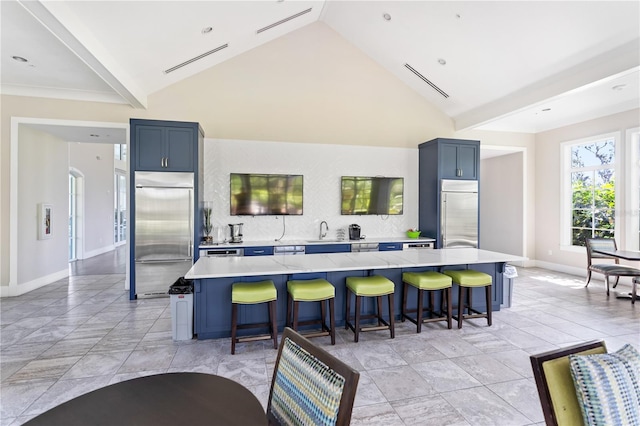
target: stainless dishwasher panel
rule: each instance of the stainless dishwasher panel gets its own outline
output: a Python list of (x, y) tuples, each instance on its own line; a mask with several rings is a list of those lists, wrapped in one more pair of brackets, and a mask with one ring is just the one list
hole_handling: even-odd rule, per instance
[(273, 254), (276, 255), (304, 255), (305, 253), (305, 246), (303, 245), (297, 245), (295, 246), (274, 246), (274, 250)]
[(239, 248), (235, 249), (216, 248), (214, 249), (200, 249), (200, 257), (224, 257), (241, 256), (245, 255), (243, 249)]
[(403, 246), (403, 250), (412, 249), (434, 249), (435, 247), (435, 243), (433, 242), (421, 242), (419, 243), (404, 243)]
[(378, 251), (379, 249), (379, 244), (377, 243), (352, 243), (351, 246), (351, 252), (369, 252)]

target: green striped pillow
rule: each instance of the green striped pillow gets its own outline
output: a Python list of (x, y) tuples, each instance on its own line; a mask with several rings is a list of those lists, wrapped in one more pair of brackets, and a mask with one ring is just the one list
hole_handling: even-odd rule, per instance
[(586, 355), (569, 355), (570, 368), (583, 418), (585, 425), (640, 425), (640, 354), (631, 344), (627, 344), (615, 353)]

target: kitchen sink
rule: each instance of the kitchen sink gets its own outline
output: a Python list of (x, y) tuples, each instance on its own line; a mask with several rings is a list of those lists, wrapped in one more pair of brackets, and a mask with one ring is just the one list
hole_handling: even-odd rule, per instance
[(325, 239), (319, 240), (321, 239), (317, 239), (315, 240), (306, 240), (307, 243), (314, 243), (333, 242), (342, 242), (345, 240), (331, 239)]

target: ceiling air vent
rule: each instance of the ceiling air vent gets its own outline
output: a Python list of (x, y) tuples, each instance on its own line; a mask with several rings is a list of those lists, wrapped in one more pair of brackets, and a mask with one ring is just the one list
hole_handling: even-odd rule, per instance
[(426, 83), (440, 94), (445, 98), (449, 98), (449, 95), (437, 86), (415, 69), (408, 64), (406, 63), (405, 62), (404, 66), (413, 73)]
[(265, 31), (275, 27), (291, 20), (306, 14), (312, 11), (312, 7), (303, 11), (283, 19), (279, 21), (262, 28), (257, 30), (256, 33), (259, 34)]
[(181, 68), (194, 62), (212, 54), (228, 47), (228, 43), (227, 43), (207, 52), (195, 57), (168, 69), (163, 72), (166, 74), (168, 74)]

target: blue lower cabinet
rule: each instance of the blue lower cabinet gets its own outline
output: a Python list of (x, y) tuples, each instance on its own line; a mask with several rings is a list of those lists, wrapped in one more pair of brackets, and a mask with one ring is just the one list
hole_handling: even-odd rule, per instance
[(399, 251), (403, 250), (403, 246), (402, 243), (380, 243), (379, 246), (378, 251)]
[[(248, 277), (198, 279), (194, 284), (194, 330), (198, 339), (204, 339), (229, 337), (231, 333), (231, 287), (234, 282), (243, 282), (260, 281), (269, 279), (273, 281), (277, 290), (277, 321), (280, 332), (285, 326), (287, 302), (287, 281), (293, 277), (289, 274)], [(444, 267), (395, 268), (385, 269), (323, 272), (296, 275), (296, 279), (323, 276), (335, 287), (335, 311), (336, 323), (339, 327), (344, 325), (346, 300), (346, 277), (353, 276), (383, 275), (395, 283), (394, 310), (396, 320), (400, 319), (403, 292), (402, 273), (408, 271), (416, 271), (451, 269), (466, 269), (467, 265), (452, 265)], [(502, 300), (504, 262), (468, 265), (469, 269), (477, 270), (491, 275), (493, 280), (492, 293), (492, 311), (499, 311)], [(268, 310), (266, 304), (239, 306), (239, 323), (263, 323), (268, 321)], [(319, 305), (315, 303), (304, 303), (299, 316), (299, 320), (315, 318), (319, 311)], [(483, 289), (474, 289), (472, 297), (472, 306), (482, 310), (485, 306), (485, 298)], [(363, 314), (373, 313), (375, 308), (375, 298), (364, 298), (362, 309)], [(408, 306), (416, 306), (416, 292), (411, 290), (408, 294)], [(453, 308), (457, 308), (458, 288), (454, 284), (452, 295)], [(247, 334), (269, 333), (266, 326), (263, 330), (253, 329), (246, 330)], [(386, 318), (387, 304), (386, 297), (383, 303), (383, 311)], [(352, 313), (355, 306), (354, 300), (351, 301)], [(435, 303), (439, 306), (439, 297)]]
[(318, 254), (331, 253), (350, 252), (351, 250), (350, 244), (315, 244), (313, 245), (307, 245), (305, 248), (305, 254)]
[(245, 247), (244, 250), (244, 256), (258, 256), (273, 255), (274, 251), (273, 246), (258, 246), (254, 247)]

